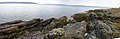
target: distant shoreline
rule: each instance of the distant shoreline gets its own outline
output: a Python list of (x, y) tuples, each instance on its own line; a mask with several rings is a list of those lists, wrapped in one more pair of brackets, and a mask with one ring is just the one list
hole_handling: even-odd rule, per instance
[(0, 4), (37, 4), (39, 3), (31, 2), (0, 2)]

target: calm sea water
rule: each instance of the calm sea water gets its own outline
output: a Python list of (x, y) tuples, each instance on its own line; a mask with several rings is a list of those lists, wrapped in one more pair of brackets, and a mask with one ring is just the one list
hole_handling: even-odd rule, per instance
[(24, 4), (17, 4), (19, 5), (15, 4), (0, 4), (0, 23), (7, 22), (15, 20), (30, 20), (36, 18), (48, 19), (49, 18), (54, 17), (58, 18), (56, 17), (66, 16), (70, 17), (72, 15), (76, 13), (83, 12), (87, 10), (95, 9), (99, 9), (98, 8), (92, 7), (80, 7), (66, 6), (60, 6), (46, 5), (37, 5), (31, 4), (33, 5), (29, 4), (30, 5)]

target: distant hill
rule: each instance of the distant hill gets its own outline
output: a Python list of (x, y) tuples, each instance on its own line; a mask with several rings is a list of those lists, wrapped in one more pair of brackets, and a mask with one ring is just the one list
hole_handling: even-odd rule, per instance
[[(96, 6), (92, 6), (80, 5), (73, 5), (61, 4), (39, 4), (42, 5), (49, 5), (62, 6), (68, 6), (81, 7), (90, 7), (103, 8), (109, 8), (111, 7), (106, 7)], [(0, 4), (37, 4), (39, 3), (31, 2), (0, 2)]]
[(29, 2), (0, 2), (0, 4), (37, 4), (39, 3)]
[(109, 8), (111, 7), (107, 7), (97, 6), (92, 6), (80, 5), (73, 5), (61, 4), (41, 4), (44, 5), (52, 5), (63, 6), (69, 6), (80, 7), (93, 7), (104, 8)]

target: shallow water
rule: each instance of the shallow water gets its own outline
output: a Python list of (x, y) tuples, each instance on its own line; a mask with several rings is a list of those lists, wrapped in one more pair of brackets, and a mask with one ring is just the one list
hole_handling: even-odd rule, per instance
[(72, 15), (76, 13), (82, 12), (93, 9), (98, 9), (100, 8), (90, 7), (81, 7), (67, 6), (62, 6), (48, 5), (42, 5), (28, 4), (0, 4), (0, 23), (11, 21), (16, 20), (28, 20), (36, 18), (48, 19), (49, 18), (54, 17), (58, 18), (56, 17), (66, 16), (70, 17)]

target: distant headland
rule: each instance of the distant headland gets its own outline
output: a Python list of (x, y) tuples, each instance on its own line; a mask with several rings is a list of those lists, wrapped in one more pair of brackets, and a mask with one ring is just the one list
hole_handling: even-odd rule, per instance
[(0, 4), (37, 4), (39, 3), (31, 2), (0, 2)]
[(112, 8), (110, 7), (99, 6), (93, 6), (81, 5), (74, 5), (62, 4), (41, 4), (44, 5), (50, 5), (61, 6), (69, 6), (80, 7), (92, 7), (103, 8)]

